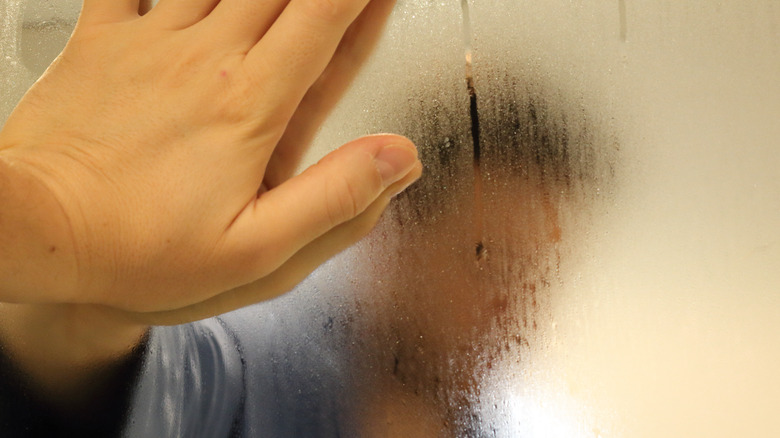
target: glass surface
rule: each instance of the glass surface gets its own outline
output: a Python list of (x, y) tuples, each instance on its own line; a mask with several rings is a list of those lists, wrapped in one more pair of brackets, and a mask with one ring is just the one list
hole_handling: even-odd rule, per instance
[[(374, 58), (321, 131), (310, 161), (358, 135), (388, 130), (406, 135), (418, 144), (426, 164), (425, 178), (396, 200), (368, 238), (327, 263), (289, 295), (224, 316), (220, 322), (239, 342), (245, 383), (243, 431), (246, 436), (619, 437), (780, 436), (780, 378), (775, 370), (780, 362), (780, 60), (780, 4), (772, 0), (605, 2), (475, 0), (468, 5), (468, 21), (460, 2), (400, 1)], [(77, 14), (79, 1), (6, 1), (0, 5), (3, 117), (64, 43)], [(160, 328), (155, 348), (226, 338), (212, 322), (207, 330), (192, 326), (205, 340)], [(160, 352), (159, 368), (145, 370), (147, 376), (180, 366)], [(237, 358), (231, 357), (205, 369), (235, 370)], [(201, 354), (221, 358), (219, 347)], [(469, 94), (469, 70), (476, 106)]]
[(5, 0), (0, 6), (0, 74), (3, 78), (0, 82), (0, 121), (4, 122), (17, 102), (33, 82), (40, 76), (51, 61), (57, 56), (64, 46), (75, 24), (81, 4), (80, 0)]

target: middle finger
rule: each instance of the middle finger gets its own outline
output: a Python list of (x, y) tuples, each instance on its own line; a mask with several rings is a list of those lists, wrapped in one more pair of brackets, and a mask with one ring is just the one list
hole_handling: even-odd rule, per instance
[(244, 61), (244, 68), (252, 77), (251, 81), (263, 91), (264, 101), (276, 110), (277, 117), (290, 118), (305, 94), (330, 62), (349, 25), (354, 21), (367, 4), (369, 0), (291, 0), (287, 6), (261, 40), (248, 52)]

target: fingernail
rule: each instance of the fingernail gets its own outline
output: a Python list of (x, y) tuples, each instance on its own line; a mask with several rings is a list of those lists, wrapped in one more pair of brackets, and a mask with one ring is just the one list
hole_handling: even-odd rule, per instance
[(413, 146), (400, 144), (390, 144), (381, 149), (374, 159), (383, 181), (385, 188), (399, 180), (407, 174), (413, 167), (417, 161), (417, 150)]

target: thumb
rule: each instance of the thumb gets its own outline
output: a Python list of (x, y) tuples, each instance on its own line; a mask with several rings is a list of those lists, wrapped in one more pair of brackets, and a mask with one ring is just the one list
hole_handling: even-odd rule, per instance
[[(375, 135), (361, 138), (351, 142), (334, 151), (299, 175), (264, 193), (245, 208), (226, 232), (223, 248), (226, 262), (234, 274), (238, 274), (247, 283), (269, 274), (307, 244), (340, 224), (355, 218), (377, 199), (389, 187), (409, 174), (415, 172), (419, 173), (420, 166), (416, 148), (408, 139), (393, 135)], [(398, 192), (412, 183), (412, 178)]]
[(320, 265), (362, 238), (371, 230), (390, 201), (390, 196), (410, 184), (420, 176), (421, 167), (415, 167), (411, 172), (391, 186), (363, 212), (353, 219), (335, 227), (305, 246), (270, 274), (252, 282), (217, 295), (205, 300), (182, 308), (150, 313), (123, 313), (135, 321), (150, 325), (175, 325), (202, 319), (234, 310), (278, 296), (292, 289)]

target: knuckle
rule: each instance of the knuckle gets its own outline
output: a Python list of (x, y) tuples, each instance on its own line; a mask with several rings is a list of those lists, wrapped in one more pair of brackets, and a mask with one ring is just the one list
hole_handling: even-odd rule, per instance
[(223, 92), (218, 94), (214, 108), (221, 118), (227, 121), (239, 123), (253, 119), (253, 111), (256, 105), (250, 88), (247, 83), (240, 81), (235, 81)]
[(159, 72), (158, 77), (169, 88), (176, 89), (187, 86), (202, 75), (210, 61), (208, 53), (203, 47), (192, 46), (190, 47), (181, 47), (176, 50), (159, 48), (155, 49), (155, 56), (150, 56), (147, 62), (157, 64), (148, 68), (151, 70)]

